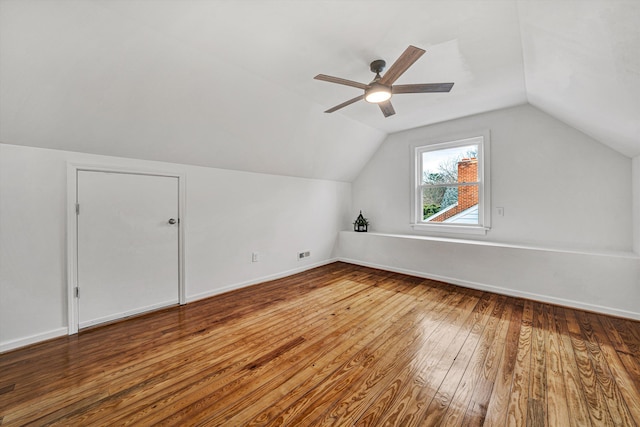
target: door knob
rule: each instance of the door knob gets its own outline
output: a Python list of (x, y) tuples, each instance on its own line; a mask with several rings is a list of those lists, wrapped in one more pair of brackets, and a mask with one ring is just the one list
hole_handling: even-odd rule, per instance
[(175, 224), (176, 224), (177, 221), (175, 220), (177, 219), (171, 218), (168, 221), (168, 223), (172, 225)]

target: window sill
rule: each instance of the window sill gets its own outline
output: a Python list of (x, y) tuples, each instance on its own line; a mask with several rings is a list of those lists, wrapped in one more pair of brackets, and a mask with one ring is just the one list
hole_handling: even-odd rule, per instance
[(481, 226), (463, 226), (441, 225), (416, 224), (415, 223), (410, 226), (416, 231), (434, 232), (438, 233), (455, 234), (480, 235), (486, 235), (489, 228)]

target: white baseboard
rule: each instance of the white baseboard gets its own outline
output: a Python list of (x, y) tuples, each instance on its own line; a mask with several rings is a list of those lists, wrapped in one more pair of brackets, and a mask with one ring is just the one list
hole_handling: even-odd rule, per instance
[(474, 282), (417, 271), (378, 264), (348, 258), (338, 257), (338, 261), (404, 274), (439, 281), (473, 289), (495, 293), (508, 296), (516, 297), (578, 309), (636, 320), (640, 320), (640, 313), (602, 306), (571, 300), (515, 290), (482, 283)]
[(305, 265), (305, 266), (281, 272), (266, 276), (259, 277), (248, 281), (232, 284), (210, 291), (193, 295), (187, 295), (186, 302), (188, 303), (203, 299), (238, 289), (250, 286), (264, 282), (285, 277), (335, 262), (339, 260), (338, 258), (332, 258), (315, 263)]
[(22, 347), (62, 336), (66, 336), (68, 333), (68, 327), (63, 327), (50, 331), (30, 336), (9, 341), (0, 343), (0, 353), (2, 353)]
[[(285, 277), (338, 261), (337, 257), (311, 264), (307, 264), (301, 267), (265, 276), (260, 277), (247, 281), (230, 285), (204, 293), (196, 294), (198, 295), (187, 296), (187, 303), (224, 293), (233, 290), (253, 285), (260, 283)], [(5, 342), (0, 343), (0, 353), (2, 353), (54, 338), (62, 336), (68, 335), (69, 331), (67, 327), (63, 327), (51, 331)], [(162, 303), (136, 310), (120, 313), (116, 316), (102, 318), (81, 324), (80, 327), (86, 327), (112, 320), (166, 307), (177, 303), (177, 301)]]
[(180, 304), (177, 299), (172, 301), (167, 301), (131, 310), (126, 311), (111, 315), (103, 317), (80, 323), (79, 326), (80, 329), (104, 323), (116, 320), (120, 320), (128, 317), (171, 306)]
[[(187, 302), (191, 302), (260, 283), (285, 277), (338, 261), (429, 279), (436, 280), (468, 288), (510, 296), (517, 297), (579, 309), (631, 319), (640, 320), (640, 313), (564, 299), (499, 287), (487, 284), (462, 280), (451, 277), (440, 276), (423, 272), (367, 262), (341, 257), (337, 257), (293, 269), (239, 283), (229, 285), (221, 288), (187, 297)], [(0, 353), (2, 353), (22, 347), (62, 336), (68, 335), (68, 327), (62, 327), (50, 331), (26, 337), (0, 343)]]

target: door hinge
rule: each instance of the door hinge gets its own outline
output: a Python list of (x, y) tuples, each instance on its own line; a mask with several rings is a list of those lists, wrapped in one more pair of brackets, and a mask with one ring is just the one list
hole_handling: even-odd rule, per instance
[(76, 213), (76, 215), (79, 215), (80, 211), (80, 207), (79, 203), (76, 203), (75, 207)]
[(75, 297), (78, 298), (79, 298), (79, 287), (75, 287)]

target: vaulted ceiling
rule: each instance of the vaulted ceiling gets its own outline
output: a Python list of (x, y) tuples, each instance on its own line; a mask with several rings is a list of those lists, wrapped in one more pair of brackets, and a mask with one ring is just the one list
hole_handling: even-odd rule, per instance
[[(84, 0), (0, 0), (0, 142), (83, 152), (324, 179), (351, 181), (389, 133), (528, 102), (628, 156), (640, 156), (640, 2), (636, 0), (486, 0), (360, 1)], [(373, 78), (368, 64), (379, 57), (391, 64), (410, 43), (428, 51), (396, 83), (456, 82), (450, 93), (393, 96), (396, 115), (385, 119), (376, 106), (360, 101), (329, 115), (322, 111), (360, 94), (359, 89), (313, 80), (313, 76), (322, 73), (367, 83)]]

